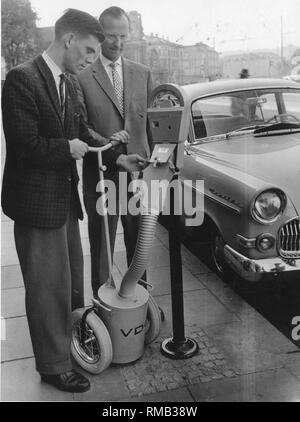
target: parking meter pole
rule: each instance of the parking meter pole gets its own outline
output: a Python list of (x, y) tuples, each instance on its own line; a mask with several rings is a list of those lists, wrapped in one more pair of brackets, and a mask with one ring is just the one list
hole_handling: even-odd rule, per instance
[(182, 271), (181, 246), (176, 234), (175, 229), (176, 220), (179, 220), (173, 215), (173, 221), (172, 228), (169, 232), (169, 251), (170, 261), (171, 283), (172, 310), (173, 332), (173, 338), (175, 343), (181, 343), (185, 341), (184, 318), (183, 290)]
[(173, 332), (173, 337), (163, 341), (161, 345), (161, 353), (166, 356), (173, 359), (185, 359), (194, 356), (198, 351), (198, 345), (196, 341), (185, 336), (184, 321), (183, 283), (182, 276), (181, 243), (178, 235), (179, 217), (175, 215), (175, 202), (174, 190), (170, 189), (170, 201), (171, 207), (170, 214), (169, 241), (170, 270), (171, 272), (171, 288), (172, 310)]

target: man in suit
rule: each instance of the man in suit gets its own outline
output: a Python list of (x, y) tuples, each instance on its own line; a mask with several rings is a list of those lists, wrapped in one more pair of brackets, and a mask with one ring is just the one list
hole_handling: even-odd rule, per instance
[[(77, 96), (77, 91), (68, 73), (75, 74), (93, 61), (100, 43), (104, 38), (99, 22), (87, 13), (70, 8), (55, 24), (55, 39), (43, 54), (11, 70), (8, 74), (3, 88), (2, 99), (3, 123), (7, 150), (2, 189), (2, 205), (4, 213), (15, 221), (14, 228), (15, 241), (26, 292), (26, 310), (37, 370), (44, 382), (51, 384), (64, 391), (81, 392), (88, 390), (90, 386), (88, 379), (73, 370), (70, 357), (71, 325), (71, 309), (83, 306), (83, 258), (78, 223), (78, 219), (83, 217), (77, 188), (78, 180), (76, 160), (81, 159), (88, 152), (88, 144), (95, 146), (99, 144), (91, 138), (80, 114), (80, 106)], [(111, 171), (116, 171), (118, 165), (123, 165), (127, 170), (140, 169), (141, 157), (121, 155), (114, 151), (107, 151), (103, 159)]]
[[(101, 14), (99, 20), (103, 28), (106, 38), (101, 47), (101, 53), (95, 62), (86, 69), (79, 73), (78, 77), (87, 114), (87, 119), (91, 134), (105, 145), (110, 139), (116, 139), (122, 142), (117, 151), (124, 153), (137, 153), (147, 159), (150, 152), (146, 129), (147, 117), (146, 112), (152, 85), (150, 70), (146, 66), (133, 62), (122, 57), (124, 47), (129, 36), (130, 24), (128, 15), (120, 7), (110, 7)], [(108, 280), (108, 270), (102, 217), (97, 214), (96, 207), (98, 196), (96, 189), (98, 178), (96, 158), (90, 155), (83, 160), (83, 188), (84, 202), (88, 216), (88, 225), (91, 254), (92, 280), (93, 295), (97, 298), (97, 293), (100, 286)], [(120, 214), (123, 227), (128, 266), (131, 261), (134, 253), (138, 230), (139, 216), (125, 215)], [(108, 215), (111, 247), (113, 253), (118, 220), (120, 211), (117, 203), (117, 215)], [(107, 171), (104, 176), (108, 179), (113, 180), (118, 191), (119, 172)]]

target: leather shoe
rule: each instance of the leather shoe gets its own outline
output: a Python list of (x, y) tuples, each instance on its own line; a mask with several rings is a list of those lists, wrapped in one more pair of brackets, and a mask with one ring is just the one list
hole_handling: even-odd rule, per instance
[(73, 370), (63, 373), (54, 375), (46, 374), (40, 374), (43, 381), (54, 386), (60, 390), (75, 393), (84, 392), (90, 389), (90, 383), (88, 379), (82, 375)]

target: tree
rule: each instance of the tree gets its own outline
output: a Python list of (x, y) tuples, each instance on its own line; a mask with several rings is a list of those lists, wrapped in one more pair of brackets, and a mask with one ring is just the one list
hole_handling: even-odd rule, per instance
[(2, 56), (4, 56), (6, 62), (7, 70), (29, 59), (35, 55), (37, 50), (37, 37), (36, 26), (37, 14), (32, 9), (29, 0), (2, 0)]

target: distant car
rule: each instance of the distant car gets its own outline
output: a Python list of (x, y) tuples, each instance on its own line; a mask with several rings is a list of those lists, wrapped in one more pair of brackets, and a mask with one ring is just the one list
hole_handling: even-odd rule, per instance
[[(198, 228), (197, 233), (209, 233), (213, 260), (218, 273), (224, 276), (230, 267), (245, 280), (254, 281), (261, 280), (267, 274), (276, 275), (282, 272), (295, 272), (300, 275), (300, 87), (297, 83), (281, 79), (251, 79), (225, 80), (181, 86), (166, 83), (156, 88), (152, 95), (152, 107), (177, 107), (185, 103), (189, 108), (190, 127), (185, 150), (184, 165), (180, 175), (183, 184), (190, 180), (204, 179), (204, 224)], [(193, 188), (193, 195), (202, 194)]]

